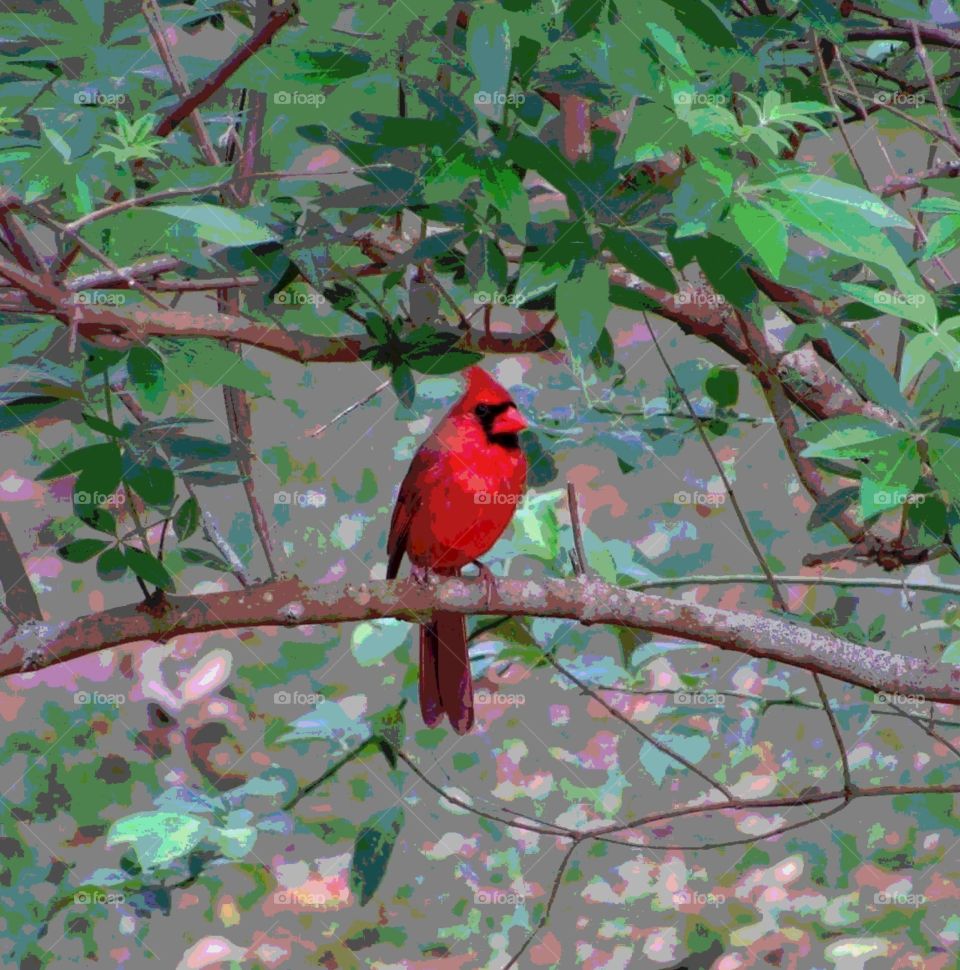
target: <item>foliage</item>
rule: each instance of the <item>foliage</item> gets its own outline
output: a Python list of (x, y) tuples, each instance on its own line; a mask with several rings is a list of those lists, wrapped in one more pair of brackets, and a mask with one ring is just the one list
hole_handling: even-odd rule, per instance
[[(616, 585), (758, 571), (742, 523), (772, 570), (795, 572), (803, 552), (899, 572), (905, 590), (880, 600), (815, 585), (788, 590), (793, 617), (861, 644), (960, 658), (957, 609), (945, 594), (909, 601), (906, 579), (949, 581), (960, 566), (960, 302), (949, 262), (960, 242), (960, 204), (934, 147), (956, 147), (956, 28), (934, 4), (894, 3), (890, 13), (847, 3), (565, 0), (332, 4), (308, 0), (247, 58), (227, 59), (288, 8), (234, 1), (23, 4), (0, 15), (4, 102), (0, 118), (0, 265), (20, 270), (2, 292), (0, 431), (14, 463), (3, 487), (44, 521), (15, 523), (36, 545), (23, 575), (79, 614), (127, 602), (159, 611), (167, 594), (216, 589), (275, 571), (265, 548), (310, 579), (366, 578), (380, 565), (393, 488), (430, 420), (457, 397), (457, 373), (495, 351), (508, 352), (499, 369), (529, 422), (530, 491), (488, 561), (514, 577), (568, 577), (574, 539), (563, 476), (590, 494), (584, 566)], [(522, 617), (471, 621), (473, 672), (485, 692), (481, 737), (459, 743), (403, 714), (416, 695), (416, 653), (398, 620), (230, 639), (231, 653), (207, 653), (207, 630), (121, 663), (112, 659), (6, 693), (1, 891), (9, 958), (34, 969), (126, 948), (145, 961), (188, 892), (207, 906), (193, 957), (164, 948), (162, 965), (213, 966), (219, 941), (233, 965), (271, 966), (276, 952), (334, 967), (473, 956), (475, 966), (504, 966), (529, 937), (531, 966), (615, 966), (725, 957), (722, 966), (924, 963), (959, 938), (940, 871), (957, 831), (949, 793), (897, 796), (861, 827), (852, 807), (825, 825), (802, 795), (840, 786), (835, 733), (807, 672), (746, 659), (736, 664), (651, 635)], [(858, 785), (948, 785), (955, 747), (922, 733), (950, 711), (915, 701), (881, 713), (870, 692), (844, 685), (831, 702)], [(522, 819), (584, 831), (641, 816), (650, 800), (695, 797), (700, 770), (742, 797), (785, 791), (788, 807), (730, 811), (706, 834), (701, 815), (636, 827), (633, 845), (672, 847), (668, 855), (587, 839), (562, 866), (563, 838), (502, 823)], [(142, 9), (154, 9), (196, 109), (171, 122), (183, 101)], [(373, 400), (391, 421), (375, 448), (355, 409)], [(304, 447), (301, 426), (332, 417), (346, 392), (367, 395)], [(746, 457), (767, 434), (785, 450), (772, 474)], [(725, 604), (773, 611), (771, 591), (737, 588)], [(361, 374), (368, 383), (327, 392), (323, 368)], [(754, 507), (735, 519), (724, 476)], [(901, 172), (860, 167), (880, 149)], [(908, 173), (923, 173), (900, 193), (883, 185)], [(928, 85), (931, 70), (948, 95), (942, 107)]]

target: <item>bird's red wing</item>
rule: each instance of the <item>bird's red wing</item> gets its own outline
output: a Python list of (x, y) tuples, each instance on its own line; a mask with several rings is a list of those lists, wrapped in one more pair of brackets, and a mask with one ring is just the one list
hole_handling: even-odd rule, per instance
[(396, 578), (403, 555), (405, 554), (411, 521), (421, 502), (423, 487), (435, 477), (437, 469), (437, 454), (423, 445), (414, 456), (399, 491), (396, 505), (393, 512), (387, 544), (388, 562), (387, 579)]

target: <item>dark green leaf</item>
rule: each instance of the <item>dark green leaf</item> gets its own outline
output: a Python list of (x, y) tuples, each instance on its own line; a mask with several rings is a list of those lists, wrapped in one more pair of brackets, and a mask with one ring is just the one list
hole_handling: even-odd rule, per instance
[(123, 479), (143, 500), (148, 505), (163, 509), (169, 508), (173, 503), (175, 495), (175, 477), (167, 462), (157, 454), (142, 456), (126, 451), (123, 461), (124, 472)]
[(100, 489), (106, 494), (112, 493), (121, 479), (121, 457), (120, 450), (116, 443), (110, 442), (83, 447), (68, 454), (44, 470), (37, 476), (37, 480), (49, 480), (88, 471), (96, 475), (98, 481), (104, 483)]
[(229, 564), (219, 557), (202, 549), (188, 547), (179, 550), (185, 563), (193, 565), (201, 565), (216, 569), (223, 571), (229, 571), (230, 567)]
[(129, 352), (127, 364), (127, 368), (131, 379), (135, 385), (146, 390), (151, 390), (161, 383), (164, 375), (164, 365), (163, 358), (155, 351), (145, 346), (135, 345)]
[(675, 293), (678, 288), (672, 272), (660, 256), (645, 243), (634, 234), (626, 230), (607, 228), (605, 238), (605, 245), (626, 268), (641, 278), (654, 285)]
[(117, 547), (113, 547), (103, 552), (97, 562), (97, 574), (103, 581), (116, 581), (126, 574), (127, 565), (123, 550)]
[(404, 822), (404, 811), (402, 806), (396, 805), (374, 816), (358, 833), (355, 841), (350, 876), (351, 889), (359, 896), (361, 905), (366, 905), (372, 898), (383, 879), (391, 855)]
[(411, 407), (415, 398), (416, 386), (411, 368), (404, 364), (396, 368), (391, 374), (391, 382), (394, 390), (402, 404), (407, 407)]
[(566, 332), (568, 345), (574, 359), (586, 360), (596, 345), (605, 327), (610, 308), (608, 273), (601, 264), (592, 263), (585, 267), (582, 277), (561, 283), (557, 288), (557, 312)]
[(132, 547), (125, 547), (124, 555), (127, 566), (138, 576), (146, 582), (168, 591), (173, 591), (175, 587), (174, 581), (164, 566), (154, 555)]
[(88, 561), (111, 544), (105, 540), (95, 539), (79, 539), (58, 548), (58, 554), (68, 562), (79, 563)]
[(190, 537), (198, 528), (200, 516), (199, 505), (195, 497), (189, 496), (179, 507), (174, 517), (173, 522), (175, 532), (179, 541), (183, 541)]
[(739, 392), (739, 376), (735, 368), (716, 366), (709, 371), (704, 383), (704, 388), (706, 392), (719, 408), (728, 408), (734, 406), (738, 400)]

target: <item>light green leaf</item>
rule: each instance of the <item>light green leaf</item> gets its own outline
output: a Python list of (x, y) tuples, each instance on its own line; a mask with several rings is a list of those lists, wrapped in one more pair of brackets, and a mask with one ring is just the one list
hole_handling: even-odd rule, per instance
[(144, 812), (123, 818), (113, 823), (107, 837), (107, 847), (130, 842), (143, 869), (154, 869), (186, 856), (205, 836), (210, 830), (209, 822), (195, 816), (169, 812)]
[(569, 350), (574, 359), (584, 362), (595, 347), (606, 324), (610, 309), (609, 283), (607, 271), (602, 265), (591, 263), (585, 268), (581, 277), (563, 282), (557, 288), (557, 311), (566, 333)]
[(186, 205), (164, 205), (153, 207), (155, 211), (160, 211), (178, 220), (188, 222), (196, 227), (197, 234), (202, 240), (226, 246), (251, 246), (262, 243), (276, 241), (276, 236), (272, 231), (241, 214), (225, 207), (206, 203), (197, 203)]

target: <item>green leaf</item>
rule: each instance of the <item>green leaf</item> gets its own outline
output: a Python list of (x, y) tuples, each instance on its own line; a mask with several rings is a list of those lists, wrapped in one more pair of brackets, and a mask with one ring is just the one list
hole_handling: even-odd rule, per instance
[(815, 212), (823, 216), (843, 216), (855, 210), (874, 228), (890, 227), (912, 229), (910, 221), (897, 213), (872, 192), (829, 177), (812, 173), (794, 173), (765, 184), (765, 188), (775, 190), (806, 199)]
[(110, 422), (102, 419), (95, 415), (84, 412), (82, 416), (84, 423), (93, 430), (112, 438), (123, 439), (128, 435), (123, 430)]
[(131, 379), (135, 385), (147, 390), (153, 390), (162, 383), (164, 372), (164, 362), (162, 357), (155, 351), (147, 347), (136, 345), (130, 349), (127, 362), (127, 368)]
[(945, 216), (933, 224), (927, 231), (927, 242), (920, 259), (925, 261), (934, 259), (956, 249), (960, 240), (960, 213), (953, 213)]
[(677, 284), (672, 272), (661, 257), (637, 236), (627, 230), (607, 228), (604, 244), (628, 270), (650, 283), (675, 294), (678, 290)]
[(711, 48), (737, 49), (738, 43), (726, 20), (709, 0), (664, 0), (674, 11), (678, 21)]
[(359, 896), (361, 905), (366, 905), (372, 898), (383, 879), (393, 850), (404, 822), (403, 806), (397, 805), (373, 816), (357, 834), (354, 846), (350, 878), (351, 889)]
[(40, 481), (49, 480), (90, 471), (102, 485), (98, 490), (108, 495), (113, 492), (121, 478), (121, 454), (118, 445), (112, 442), (82, 447), (68, 454), (41, 472), (36, 479)]
[(86, 562), (111, 544), (107, 540), (91, 539), (76, 540), (58, 548), (57, 553), (68, 562), (79, 563)]
[(380, 663), (397, 649), (407, 640), (410, 628), (406, 622), (389, 619), (378, 619), (357, 624), (354, 628), (351, 639), (351, 649), (358, 664), (363, 667), (373, 666)]
[(900, 387), (906, 389), (935, 355), (942, 355), (954, 371), (960, 368), (960, 341), (948, 334), (941, 332), (930, 333), (925, 332), (913, 335), (905, 345), (901, 370)]
[(406, 734), (406, 726), (403, 708), (404, 702), (397, 705), (389, 707), (371, 716), (370, 720), (373, 730), (387, 743), (382, 748), (384, 755), (390, 763), (391, 768), (396, 766), (396, 751), (402, 747)]
[(846, 415), (820, 422), (801, 430), (797, 436), (802, 440), (811, 441), (801, 454), (805, 457), (845, 458), (854, 457), (864, 457), (869, 454), (875, 442), (891, 436), (903, 436), (904, 432), (897, 430), (882, 422), (856, 415)]
[(172, 578), (164, 566), (154, 555), (132, 547), (126, 547), (124, 553), (125, 562), (132, 571), (145, 582), (171, 592), (175, 589), (175, 584)]
[(106, 842), (107, 847), (125, 843), (131, 843), (142, 869), (149, 870), (162, 866), (188, 855), (210, 831), (210, 825), (206, 820), (194, 816), (168, 812), (142, 812), (115, 821), (109, 831)]
[(864, 284), (840, 282), (841, 290), (860, 302), (881, 312), (905, 319), (929, 329), (936, 325), (937, 310), (935, 298), (920, 286), (911, 284), (906, 290), (881, 290)]
[(172, 506), (175, 496), (175, 477), (168, 463), (160, 455), (140, 456), (126, 451), (123, 461), (124, 469), (123, 479), (143, 500), (147, 505), (166, 510)]
[(487, 166), (481, 177), (481, 185), (493, 204), (500, 213), (502, 219), (522, 242), (526, 239), (527, 224), (530, 220), (530, 208), (529, 199), (519, 176), (501, 161)]
[(75, 503), (75, 512), (80, 519), (96, 530), (111, 535), (116, 535), (117, 529), (117, 524), (115, 516), (107, 510), (91, 504)]
[(220, 387), (225, 385), (266, 397), (271, 397), (270, 377), (258, 369), (248, 360), (217, 341), (200, 338), (187, 341), (170, 342), (173, 349), (166, 355), (168, 372), (184, 382), (195, 380), (209, 387)]
[(822, 332), (830, 347), (839, 368), (865, 400), (872, 400), (891, 410), (903, 414), (909, 412), (910, 406), (903, 396), (897, 381), (881, 360), (872, 353), (853, 333), (831, 323), (824, 322)]
[(527, 493), (514, 515), (511, 544), (516, 554), (532, 556), (547, 562), (554, 562), (559, 552), (559, 523), (556, 511), (556, 507), (563, 494), (562, 490), (557, 489), (541, 493)]
[(727, 408), (734, 406), (738, 400), (739, 392), (739, 376), (736, 370), (730, 367), (714, 366), (709, 372), (704, 382), (704, 389), (718, 407)]
[(607, 270), (601, 265), (593, 263), (586, 266), (581, 277), (561, 283), (557, 288), (557, 312), (566, 332), (568, 345), (571, 355), (582, 363), (588, 358), (604, 330), (611, 306)]
[(766, 271), (775, 278), (779, 278), (788, 255), (788, 232), (783, 219), (776, 211), (759, 200), (750, 201), (738, 200), (731, 206), (730, 214), (737, 227)]
[(96, 567), (99, 578), (105, 581), (115, 581), (123, 577), (127, 571), (127, 565), (123, 550), (118, 547), (113, 547), (103, 552), (97, 562)]
[(218, 556), (204, 550), (192, 547), (187, 547), (179, 550), (179, 551), (185, 563), (192, 565), (200, 565), (216, 569), (222, 571), (229, 571), (230, 567), (228, 563)]
[(391, 384), (401, 403), (408, 408), (413, 404), (416, 392), (416, 385), (410, 365), (402, 364), (391, 372)]
[(930, 466), (938, 483), (952, 502), (960, 503), (960, 438), (940, 432), (933, 432), (926, 436)]
[(182, 205), (163, 205), (152, 207), (152, 211), (162, 212), (177, 220), (189, 223), (196, 227), (196, 232), (201, 240), (226, 246), (250, 246), (278, 240), (272, 231), (237, 212), (226, 207), (205, 203)]
[(174, 530), (180, 543), (195, 533), (199, 525), (200, 515), (199, 505), (195, 497), (190, 496), (180, 505), (173, 519)]
[(480, 362), (483, 358), (483, 354), (478, 352), (466, 350), (449, 350), (434, 356), (422, 355), (408, 355), (406, 359), (412, 369), (420, 373), (435, 375), (445, 375), (459, 372), (467, 367)]
[(51, 408), (63, 402), (61, 398), (50, 396), (39, 396), (31, 395), (8, 402), (0, 404), (0, 432), (5, 431), (15, 430), (28, 425), (40, 417)]

